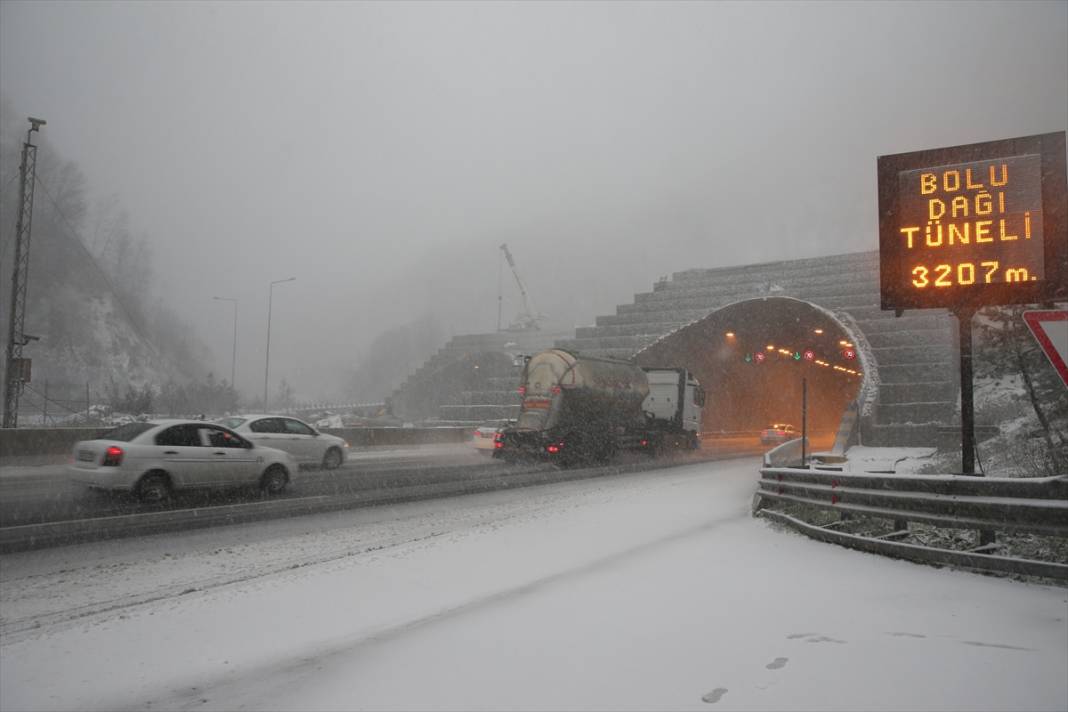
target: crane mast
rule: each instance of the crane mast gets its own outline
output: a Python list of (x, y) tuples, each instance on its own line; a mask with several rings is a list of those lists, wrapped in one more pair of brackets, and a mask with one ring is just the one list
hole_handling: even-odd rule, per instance
[(507, 262), (514, 277), (522, 297), (524, 312), (518, 316), (515, 326), (521, 329), (528, 330), (536, 330), (540, 328), (538, 323), (542, 316), (535, 311), (531, 300), (519, 273), (513, 257), (506, 243), (501, 243), (500, 248)]

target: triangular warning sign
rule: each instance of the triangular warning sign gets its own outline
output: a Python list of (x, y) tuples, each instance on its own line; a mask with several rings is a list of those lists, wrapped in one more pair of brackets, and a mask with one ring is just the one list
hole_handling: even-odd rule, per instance
[(1068, 311), (1061, 310), (1051, 311), (1027, 311), (1023, 313), (1024, 320), (1064, 384), (1068, 388)]

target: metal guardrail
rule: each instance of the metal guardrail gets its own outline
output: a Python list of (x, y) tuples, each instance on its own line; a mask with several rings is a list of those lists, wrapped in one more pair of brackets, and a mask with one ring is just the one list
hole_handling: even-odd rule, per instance
[[(802, 461), (802, 438), (797, 438), (792, 440), (787, 441), (765, 453), (763, 459), (763, 467), (780, 467), (799, 466), (803, 465)], [(806, 449), (809, 445), (809, 440), (805, 438)]]
[[(1027, 479), (936, 475), (886, 475), (819, 471), (806, 468), (770, 466), (766, 457), (753, 506), (754, 513), (777, 520), (818, 539), (873, 552), (922, 562), (950, 564), (971, 568), (1041, 576), (1068, 581), (1068, 565), (993, 555), (977, 550), (967, 551), (932, 548), (892, 540), (908, 535), (908, 522), (924, 523), (938, 527), (1068, 537), (1068, 476)], [(805, 505), (840, 512), (843, 519), (853, 515), (894, 520), (896, 531), (877, 537), (866, 537), (829, 530), (837, 521), (825, 527), (814, 526), (782, 512), (766, 510), (770, 502)]]

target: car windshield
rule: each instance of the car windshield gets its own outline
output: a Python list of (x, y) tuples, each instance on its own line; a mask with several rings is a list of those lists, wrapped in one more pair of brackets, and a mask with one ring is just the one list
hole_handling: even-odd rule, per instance
[(232, 429), (237, 427), (244, 423), (248, 419), (241, 417), (234, 416), (218, 419), (215, 422)]
[(98, 439), (125, 442), (129, 442), (139, 435), (155, 427), (156, 423), (146, 422), (136, 422), (125, 424), (117, 427), (101, 435)]

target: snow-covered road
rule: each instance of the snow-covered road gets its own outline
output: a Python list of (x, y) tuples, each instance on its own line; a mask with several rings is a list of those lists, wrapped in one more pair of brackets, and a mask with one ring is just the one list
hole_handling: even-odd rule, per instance
[(0, 558), (0, 709), (102, 709), (854, 709), (1068, 709), (1068, 591), (892, 561), (807, 540), (748, 516), (758, 461), (748, 459), (464, 497), (12, 555)]

